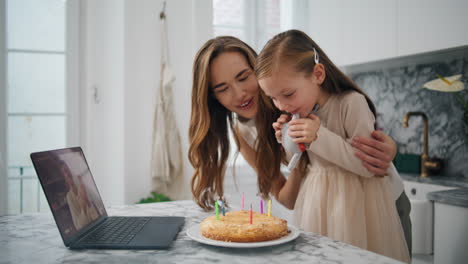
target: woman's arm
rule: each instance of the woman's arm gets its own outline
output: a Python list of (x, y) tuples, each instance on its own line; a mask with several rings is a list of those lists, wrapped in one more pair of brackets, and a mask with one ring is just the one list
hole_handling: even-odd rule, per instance
[(361, 137), (357, 136), (353, 138), (351, 143), (353, 147), (357, 148), (359, 150), (354, 154), (363, 161), (363, 165), (370, 171), (378, 175), (385, 175), (392, 161), (395, 157), (397, 150), (396, 144), (391, 137), (380, 131), (372, 131), (372, 138)]
[(274, 188), (273, 193), (276, 198), (282, 205), (291, 210), (294, 209), (295, 204), (299, 191), (302, 179), (302, 175), (299, 173), (298, 169), (293, 169), (290, 174), (287, 180), (283, 177), (281, 177), (281, 181), (277, 182)]
[[(293, 210), (297, 196), (299, 191), (301, 180), (301, 176), (295, 168), (289, 176), (287, 180), (285, 179), (284, 175), (280, 174), (280, 176), (272, 185), (272, 190), (271, 192), (277, 200), (280, 203), (287, 208)], [(256, 152), (245, 140), (239, 133), (238, 135), (240, 147), (240, 152), (249, 165), (256, 170), (255, 161), (255, 156)]]

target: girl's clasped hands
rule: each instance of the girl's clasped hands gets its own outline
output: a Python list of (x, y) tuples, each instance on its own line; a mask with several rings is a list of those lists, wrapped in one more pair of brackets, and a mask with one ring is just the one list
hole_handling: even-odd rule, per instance
[(285, 124), (289, 122), (288, 134), (296, 144), (297, 143), (309, 144), (313, 142), (317, 139), (317, 133), (319, 129), (320, 125), (320, 121), (319, 117), (314, 114), (309, 114), (309, 116), (302, 118), (291, 120), (291, 116), (286, 114), (282, 114), (272, 125), (275, 131), (275, 136), (278, 142), (281, 143), (282, 133), (282, 128)]

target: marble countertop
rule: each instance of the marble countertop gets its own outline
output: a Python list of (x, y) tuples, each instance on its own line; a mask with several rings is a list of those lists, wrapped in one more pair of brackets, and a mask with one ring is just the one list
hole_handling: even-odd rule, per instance
[(256, 263), (377, 263), (402, 263), (395, 260), (340, 242), (310, 232), (302, 232), (296, 240), (283, 244), (271, 247), (239, 249), (218, 247), (202, 244), (192, 240), (186, 235), (186, 230), (191, 226), (198, 223), (210, 214), (203, 211), (192, 201), (178, 201), (170, 202), (116, 207), (108, 209), (108, 215), (137, 216), (186, 216), (186, 224), (170, 248), (166, 250), (69, 250), (64, 245), (51, 214), (40, 214), (9, 216), (0, 216), (0, 263), (96, 263), (237, 263), (242, 264), (255, 262)]
[(453, 187), (468, 188), (468, 178), (464, 177), (442, 176), (441, 175), (431, 176), (423, 178), (418, 174), (400, 173), (400, 177), (401, 176), (403, 180), (422, 183), (439, 185)]
[(406, 181), (418, 182), (422, 183), (439, 185), (453, 187), (461, 187), (456, 189), (443, 191), (431, 192), (427, 194), (427, 198), (432, 201), (457, 206), (468, 207), (468, 178), (464, 177), (435, 176), (431, 176), (424, 178), (420, 177), (416, 174), (410, 174), (400, 173), (402, 179)]
[(444, 191), (432, 192), (427, 195), (428, 199), (433, 201), (436, 202), (441, 203), (458, 206), (464, 207), (468, 208), (468, 188), (461, 188), (459, 189), (450, 190)]

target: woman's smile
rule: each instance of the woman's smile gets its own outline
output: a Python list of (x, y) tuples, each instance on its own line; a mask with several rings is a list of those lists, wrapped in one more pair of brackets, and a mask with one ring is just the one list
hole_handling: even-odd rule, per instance
[(241, 105), (236, 106), (242, 110), (248, 110), (253, 107), (255, 103), (253, 99), (254, 99), (253, 97), (249, 99), (244, 101), (240, 104)]

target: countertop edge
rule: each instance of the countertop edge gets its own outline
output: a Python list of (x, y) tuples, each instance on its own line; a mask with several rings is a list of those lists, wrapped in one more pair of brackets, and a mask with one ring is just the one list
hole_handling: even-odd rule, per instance
[(468, 188), (462, 188), (458, 189), (450, 190), (431, 192), (426, 195), (428, 199), (434, 202), (450, 205), (468, 208)]

